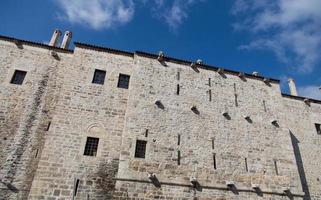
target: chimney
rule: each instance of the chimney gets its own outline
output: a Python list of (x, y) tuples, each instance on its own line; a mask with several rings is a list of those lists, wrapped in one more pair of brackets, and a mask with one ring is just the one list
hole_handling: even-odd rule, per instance
[(296, 86), (293, 78), (289, 78), (288, 81), (289, 86), (290, 90), (290, 94), (294, 96), (298, 96), (297, 89), (296, 91)]
[(57, 29), (55, 29), (51, 38), (50, 43), (49, 41), (49, 46), (53, 46), (56, 47), (56, 46), (61, 35), (61, 31)]
[(68, 31), (66, 31), (64, 35), (63, 40), (61, 44), (61, 48), (66, 49), (68, 49), (70, 41), (72, 37), (72, 32)]

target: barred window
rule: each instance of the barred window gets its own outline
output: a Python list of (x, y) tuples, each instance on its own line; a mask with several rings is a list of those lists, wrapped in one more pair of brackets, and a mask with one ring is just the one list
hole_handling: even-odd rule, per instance
[(317, 122), (315, 125), (317, 133), (318, 134), (320, 134), (321, 136), (321, 124), (317, 124)]
[(15, 84), (22, 85), (25, 78), (27, 72), (26, 71), (16, 70), (15, 71), (12, 78), (10, 82), (11, 84)]
[(87, 137), (86, 145), (85, 148), (84, 155), (91, 156), (96, 156), (98, 147), (99, 139), (100, 138)]
[(136, 141), (135, 157), (140, 158), (145, 158), (146, 147), (147, 141), (139, 140)]
[(103, 85), (105, 80), (106, 72), (106, 71), (95, 69), (94, 75), (92, 83), (99, 84)]
[(119, 74), (118, 86), (116, 87), (121, 88), (128, 89), (129, 85), (130, 76), (128, 75), (123, 74)]

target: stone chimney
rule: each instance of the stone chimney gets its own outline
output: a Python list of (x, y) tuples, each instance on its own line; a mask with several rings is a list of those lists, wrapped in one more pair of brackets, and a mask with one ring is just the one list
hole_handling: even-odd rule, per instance
[(293, 78), (289, 78), (288, 80), (288, 84), (290, 89), (290, 94), (294, 96), (298, 96), (298, 95), (295, 83)]
[(61, 35), (61, 31), (57, 29), (55, 29), (51, 38), (50, 43), (49, 41), (49, 46), (54, 46), (55, 48), (57, 44)]
[(68, 49), (70, 41), (72, 37), (72, 32), (68, 31), (66, 31), (64, 35), (63, 40), (61, 44), (61, 48), (66, 49)]

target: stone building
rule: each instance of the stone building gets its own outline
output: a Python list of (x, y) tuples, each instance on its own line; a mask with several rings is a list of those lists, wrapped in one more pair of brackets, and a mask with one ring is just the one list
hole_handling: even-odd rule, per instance
[(75, 42), (73, 51), (68, 49), (72, 34), (66, 31), (61, 47), (57, 46), (61, 32), (56, 30), (49, 45), (4, 36), (0, 37), (0, 199), (47, 199), (54, 200), (85, 199), (172, 199), (197, 200), (264, 199), (321, 199), (320, 179), (321, 175), (321, 101), (297, 96), (294, 81), (290, 79), (291, 95), (281, 93), (279, 80), (261, 76), (257, 73), (249, 74), (207, 65), (200, 60), (192, 62), (169, 57), (161, 53), (156, 55), (143, 52), (129, 52)]

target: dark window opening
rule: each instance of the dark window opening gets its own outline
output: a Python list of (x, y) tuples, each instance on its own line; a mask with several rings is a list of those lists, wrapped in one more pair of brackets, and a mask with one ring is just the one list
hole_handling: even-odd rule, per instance
[(215, 147), (215, 140), (216, 139), (212, 138), (212, 149), (216, 148)]
[(177, 158), (177, 165), (180, 165), (181, 154), (179, 150), (177, 153), (178, 153)]
[(99, 84), (103, 85), (105, 80), (106, 72), (106, 71), (95, 69), (94, 75), (92, 83)]
[(15, 84), (22, 85), (25, 78), (27, 72), (26, 71), (16, 70), (15, 71), (12, 78), (10, 82), (11, 84)]
[(248, 167), (247, 158), (245, 158), (245, 169), (247, 173), (248, 171)]
[(79, 179), (76, 179), (74, 185), (75, 183), (74, 187), (74, 191), (73, 195), (74, 197), (77, 196), (78, 189), (79, 185), (79, 181), (80, 183)]
[(209, 101), (212, 101), (212, 91), (210, 90), (208, 91), (209, 95)]
[(217, 169), (216, 162), (216, 154), (214, 152), (213, 157), (213, 165), (215, 171)]
[(177, 145), (180, 145), (180, 142), (181, 136), (182, 135), (178, 134), (178, 138)]
[(97, 154), (98, 145), (99, 141), (99, 138), (87, 137), (86, 145), (85, 148), (84, 155), (91, 156), (96, 156)]
[(211, 78), (209, 78), (208, 80), (208, 84), (211, 88)]
[(128, 89), (129, 85), (130, 76), (128, 75), (123, 74), (119, 74), (119, 78), (117, 87), (120, 88)]
[(180, 93), (180, 86), (181, 85), (177, 84), (177, 89), (176, 94), (179, 95)]
[(145, 158), (146, 148), (147, 141), (139, 140), (136, 141), (135, 157), (138, 158)]
[(147, 128), (145, 132), (145, 137), (148, 137), (148, 134), (149, 130)]
[(180, 72), (177, 72), (177, 80), (180, 80)]
[(321, 135), (321, 124), (315, 124), (316, 129), (317, 133), (317, 134)]

